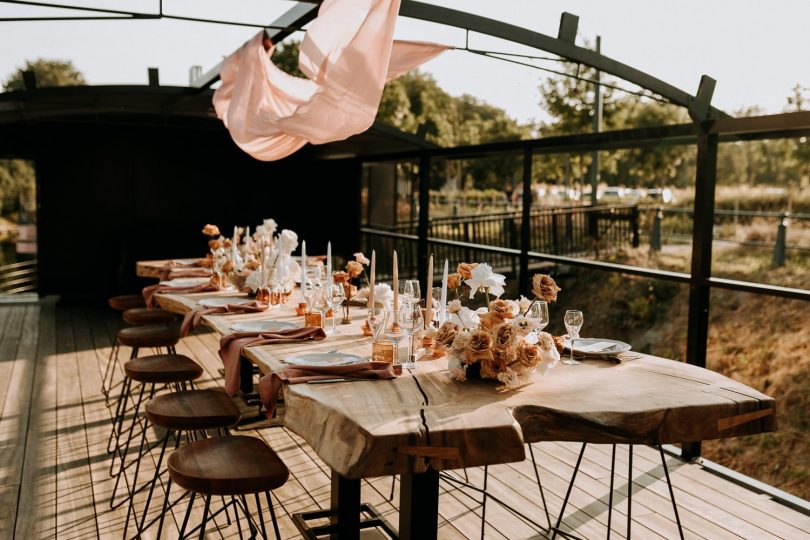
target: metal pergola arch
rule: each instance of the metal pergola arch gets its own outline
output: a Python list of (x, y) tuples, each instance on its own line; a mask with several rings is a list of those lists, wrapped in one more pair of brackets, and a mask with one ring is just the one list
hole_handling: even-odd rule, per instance
[[(402, 0), (400, 16), (436, 23), (482, 34), (538, 49), (615, 76), (665, 98), (672, 103), (686, 108), (694, 122), (703, 122), (729, 116), (710, 104), (716, 81), (707, 75), (702, 76), (695, 96), (651, 75), (592, 50), (575, 45), (579, 17), (569, 13), (562, 14), (557, 38), (518, 26), (475, 14), (413, 0)], [(300, 1), (268, 26), (266, 32), (271, 40), (278, 42), (290, 35), (294, 30), (313, 20), (317, 15), (319, 2), (314, 1)], [(191, 83), (193, 87), (206, 88), (219, 80), (220, 63)]]

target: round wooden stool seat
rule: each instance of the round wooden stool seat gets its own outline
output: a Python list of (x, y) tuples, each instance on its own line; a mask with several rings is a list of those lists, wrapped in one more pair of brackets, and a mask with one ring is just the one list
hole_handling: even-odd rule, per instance
[(127, 377), (142, 383), (166, 383), (190, 381), (199, 378), (204, 371), (196, 362), (184, 355), (172, 354), (165, 355), (154, 355), (134, 358), (124, 363), (124, 369)]
[(135, 308), (141, 307), (145, 307), (145, 302), (142, 295), (120, 295), (108, 298), (108, 302), (111, 308), (118, 311), (124, 311)]
[(135, 308), (124, 311), (122, 315), (124, 321), (130, 324), (138, 326), (149, 325), (167, 325), (172, 323), (176, 318), (174, 314), (158, 308), (152, 309), (143, 307), (139, 308)]
[(165, 429), (179, 431), (205, 430), (229, 427), (237, 423), (240, 418), (240, 412), (229, 396), (220, 390), (192, 390), (175, 392), (156, 397), (145, 404), (145, 414), (151, 423)]
[(173, 482), (190, 491), (207, 495), (241, 495), (273, 490), (283, 485), (289, 477), (288, 469), (274, 451), (262, 440), (247, 436), (227, 436), (210, 438), (191, 442), (182, 446), (171, 454), (168, 460), (168, 469)]
[(117, 332), (117, 337), (118, 341), (121, 345), (136, 348), (163, 347), (171, 347), (177, 344), (180, 338), (180, 332), (178, 328), (174, 328), (163, 325), (146, 325), (123, 328)]

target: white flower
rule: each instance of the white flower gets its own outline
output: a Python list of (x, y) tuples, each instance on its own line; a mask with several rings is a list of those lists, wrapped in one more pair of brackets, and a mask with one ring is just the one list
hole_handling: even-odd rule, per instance
[(517, 302), (513, 300), (506, 300), (506, 301), (510, 308), (510, 312), (511, 312), (513, 316), (517, 316), (521, 313), (518, 302)]
[(537, 320), (533, 319), (520, 315), (518, 315), (513, 321), (514, 325), (519, 328), (522, 333), (527, 334), (538, 328)]
[(460, 356), (462, 352), (466, 347), (470, 339), (470, 334), (465, 332), (459, 332), (454, 339), (450, 347), (451, 352), (455, 355), (459, 355)]
[[(386, 283), (375, 284), (374, 293), (375, 304), (386, 306), (393, 300), (393, 291), (390, 285)], [(370, 290), (367, 286), (358, 291), (356, 298), (368, 298)]]
[(275, 233), (277, 229), (277, 224), (274, 219), (264, 219), (262, 226), (266, 232), (268, 236), (272, 237)]
[(520, 385), (521, 381), (516, 372), (511, 368), (507, 368), (506, 370), (501, 372), (497, 374), (497, 379), (503, 383), (507, 388), (514, 388)]
[(522, 295), (518, 301), (518, 304), (520, 312), (521, 313), (525, 313), (529, 308), (532, 302), (532, 300)]
[(560, 360), (560, 356), (554, 344), (552, 336), (545, 332), (541, 332), (538, 343), (540, 350), (541, 362), (538, 364), (537, 369), (542, 375), (548, 370), (554, 368)]
[(356, 252), (358, 253), (354, 253), (355, 260), (363, 265), (368, 266), (370, 263), (369, 259), (361, 252)]
[(448, 356), (448, 370), (451, 378), (457, 381), (462, 382), (466, 381), (466, 367), (458, 356)]
[(258, 270), (250, 273), (247, 277), (245, 282), (245, 286), (249, 288), (253, 292), (257, 291), (261, 287), (262, 283), (261, 274), (262, 274), (260, 270)]
[(485, 263), (482, 263), (472, 270), (470, 278), (464, 282), (470, 287), (470, 298), (473, 298), (478, 291), (488, 289), (490, 293), (496, 297), (500, 297), (504, 293), (505, 279), (504, 275), (494, 273), (492, 267)]
[(464, 328), (470, 329), (476, 327), (480, 324), (480, 320), (478, 314), (474, 311), (466, 307), (462, 307), (458, 313), (449, 313), (447, 320), (448, 320)]
[(297, 248), (298, 244), (298, 235), (294, 231), (287, 229), (283, 229), (279, 237), (280, 250), (284, 253), (289, 255)]
[(460, 300), (452, 300), (454, 301), (450, 301), (447, 305), (447, 312), (453, 314), (458, 313), (461, 311), (462, 307)]

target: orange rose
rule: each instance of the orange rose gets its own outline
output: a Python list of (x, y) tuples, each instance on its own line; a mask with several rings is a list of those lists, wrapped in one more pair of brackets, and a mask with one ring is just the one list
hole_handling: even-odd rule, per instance
[(233, 262), (229, 260), (222, 265), (221, 272), (224, 274), (230, 273), (234, 268)]
[(458, 332), (458, 326), (447, 320), (439, 329), (437, 333), (435, 338), (436, 342), (440, 343), (444, 345), (448, 346), (452, 344)]
[(340, 272), (333, 272), (333, 282), (338, 284), (343, 283), (347, 283), (349, 279), (349, 275), (346, 271), (342, 271)]
[(232, 244), (232, 243), (231, 239), (227, 238), (222, 242), (222, 246), (226, 249), (227, 249), (231, 248)]
[(210, 224), (206, 224), (202, 230), (202, 234), (213, 237), (218, 236), (220, 235), (220, 231), (216, 225)]
[(254, 259), (249, 261), (245, 263), (245, 267), (246, 269), (254, 271), (259, 269), (260, 265), (259, 261)]
[(359, 276), (363, 273), (363, 266), (360, 262), (354, 261), (349, 261), (346, 266), (346, 271), (350, 278), (355, 278)]
[(448, 275), (447, 281), (447, 285), (449, 289), (457, 289), (461, 284), (462, 278), (459, 273), (453, 273)]
[(464, 279), (470, 279), (472, 270), (474, 270), (478, 265), (478, 263), (459, 263), (457, 267), (457, 273)]
[(516, 327), (510, 324), (502, 324), (497, 327), (493, 333), (494, 337), (494, 342), (493, 347), (501, 349), (507, 348), (511, 348), (516, 344), (517, 340)]
[(535, 344), (530, 344), (524, 342), (519, 350), (518, 359), (520, 363), (529, 368), (533, 368), (537, 366), (541, 360), (540, 355), (540, 348)]
[(221, 248), (222, 247), (222, 243), (218, 240), (214, 239), (210, 240), (209, 240), (208, 244), (210, 249), (212, 250), (216, 250)]
[(493, 357), (491, 348), (493, 341), (490, 333), (482, 330), (477, 330), (471, 334), (465, 349), (465, 360), (467, 364), (472, 364), (476, 362), (492, 361)]
[(489, 304), (489, 308), (490, 312), (496, 313), (504, 319), (510, 319), (514, 318), (514, 314), (512, 312), (510, 303), (505, 300), (499, 299), (493, 301)]
[(532, 279), (532, 292), (537, 299), (541, 299), (551, 304), (557, 300), (557, 293), (562, 290), (557, 286), (555, 280), (548, 275), (535, 274)]

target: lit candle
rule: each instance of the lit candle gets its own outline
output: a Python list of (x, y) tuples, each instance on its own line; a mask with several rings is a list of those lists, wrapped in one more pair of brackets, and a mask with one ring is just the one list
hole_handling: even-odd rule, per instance
[(427, 328), (431, 327), (433, 310), (432, 301), (433, 275), (433, 257), (432, 253), (429, 259), (427, 278), (427, 287), (425, 297), (426, 310), (425, 315), (425, 327)]
[(306, 285), (307, 271), (307, 264), (306, 245), (305, 240), (302, 240), (301, 263), (301, 287), (302, 291), (304, 290)]
[(440, 299), (439, 316), (439, 323), (440, 325), (444, 323), (446, 318), (447, 288), (448, 280), (448, 260), (446, 259), (445, 261), (442, 280), (442, 286)]
[(333, 279), (332, 272), (332, 268), (331, 245), (331, 240), (327, 247), (327, 265), (326, 272), (327, 284), (331, 284)]
[(394, 249), (393, 254), (393, 309), (395, 316), (398, 311), (398, 305), (399, 307), (398, 298), (398, 262), (397, 253)]
[(370, 265), (370, 278), (369, 287), (370, 287), (368, 304), (373, 314), (373, 310), (375, 306), (374, 292), (376, 275), (376, 255), (374, 250), (372, 250)]

